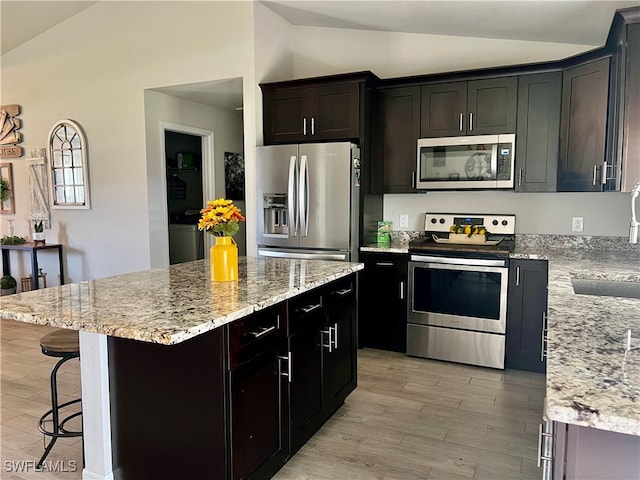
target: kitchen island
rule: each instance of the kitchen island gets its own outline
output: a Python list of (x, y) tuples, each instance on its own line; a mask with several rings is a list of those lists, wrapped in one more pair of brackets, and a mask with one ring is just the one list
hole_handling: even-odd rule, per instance
[[(240, 259), (238, 282), (211, 282), (209, 264), (204, 260), (3, 297), (0, 312), (1, 318), (80, 331), (82, 396), (85, 460), (83, 479), (140, 478), (237, 478), (272, 474), (339, 406), (356, 385), (356, 360), (355, 347), (357, 320), (355, 272), (363, 268), (362, 264), (339, 262), (246, 257)], [(294, 354), (296, 334), (305, 331), (318, 347)], [(322, 398), (300, 395), (300, 390), (318, 393)], [(289, 431), (296, 432), (294, 446), (290, 448)], [(313, 414), (304, 412), (307, 404), (317, 407)], [(306, 365), (311, 366), (304, 376), (296, 374)]]

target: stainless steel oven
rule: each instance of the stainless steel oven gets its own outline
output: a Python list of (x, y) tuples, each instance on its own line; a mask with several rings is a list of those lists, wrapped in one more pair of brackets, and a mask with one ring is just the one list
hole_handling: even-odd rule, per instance
[[(473, 245), (440, 244), (424, 240), (418, 245), (410, 246), (411, 255), (409, 265), (408, 298), (407, 354), (417, 356), (504, 369), (508, 274), (508, 247), (499, 243), (506, 237), (497, 240)], [(497, 218), (498, 224), (493, 229), (511, 231), (515, 222), (515, 217), (502, 215)], [(472, 219), (477, 224), (488, 224), (487, 228), (492, 225), (497, 216), (455, 216), (457, 224), (461, 218)], [(449, 218), (442, 223), (437, 217), (427, 217), (427, 222), (432, 229), (448, 230)], [(437, 218), (436, 225), (430, 223), (430, 218)], [(503, 221), (507, 222), (506, 229)]]

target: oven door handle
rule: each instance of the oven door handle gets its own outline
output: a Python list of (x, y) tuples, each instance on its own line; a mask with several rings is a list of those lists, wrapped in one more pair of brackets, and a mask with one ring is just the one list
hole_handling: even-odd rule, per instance
[(506, 260), (500, 259), (482, 259), (462, 258), (440, 257), (420, 255), (411, 255), (411, 261), (416, 262), (437, 264), (446, 265), (461, 265), (478, 266), (501, 267), (506, 267)]

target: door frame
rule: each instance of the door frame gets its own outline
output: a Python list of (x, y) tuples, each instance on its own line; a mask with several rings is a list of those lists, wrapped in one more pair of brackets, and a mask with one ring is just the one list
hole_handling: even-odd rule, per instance
[[(165, 132), (168, 131), (201, 137), (203, 198), (202, 203), (203, 208), (206, 199), (215, 198), (215, 168), (214, 131), (185, 125), (166, 122), (160, 122), (159, 126), (161, 131), (160, 138), (160, 147), (162, 154), (162, 168), (165, 173), (167, 168), (165, 149)], [(169, 226), (168, 217), (166, 175), (162, 175), (163, 208), (163, 214), (166, 224), (165, 229), (166, 233), (166, 258), (169, 259), (169, 237), (168, 230)], [(204, 240), (204, 254), (205, 258), (209, 258), (209, 250), (213, 243), (212, 236), (203, 232)]]

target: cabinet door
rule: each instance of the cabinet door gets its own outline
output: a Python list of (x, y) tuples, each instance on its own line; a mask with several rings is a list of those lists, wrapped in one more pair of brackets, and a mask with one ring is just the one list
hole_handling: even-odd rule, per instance
[(290, 455), (294, 454), (317, 430), (322, 422), (322, 360), (320, 324), (322, 313), (318, 311), (319, 322), (311, 318), (305, 320), (309, 327), (298, 332), (289, 338), (289, 355), (291, 359), (291, 366), (289, 386), (290, 424)]
[(305, 116), (307, 120), (307, 133), (305, 141), (353, 139), (358, 138), (360, 133), (359, 123), (359, 83), (346, 83), (313, 88), (309, 92), (309, 108)]
[(558, 191), (601, 191), (603, 187), (602, 178), (603, 163), (605, 159), (605, 146), (609, 72), (609, 58), (604, 58), (599, 60), (565, 70), (563, 77), (563, 84), (560, 145), (558, 177)]
[(331, 416), (342, 404), (347, 396), (354, 390), (357, 384), (357, 350), (356, 346), (357, 326), (357, 312), (355, 300), (341, 303), (328, 311), (326, 328), (323, 332), (323, 382), (324, 412), (325, 418)]
[(378, 143), (378, 150), (380, 157), (378, 163), (381, 167), (383, 172), (383, 193), (408, 193), (415, 192), (415, 181), (417, 150), (417, 143), (420, 133), (420, 87), (409, 87), (395, 88), (382, 91), (379, 100), (380, 109)]
[(541, 260), (515, 260), (510, 263), (508, 294), (506, 344), (506, 368), (510, 368), (538, 372), (544, 372), (546, 368), (546, 362), (542, 355), (546, 320), (547, 300), (548, 269), (547, 261)]
[(263, 95), (263, 121), (264, 141), (265, 145), (283, 143), (296, 143), (304, 139), (304, 113), (306, 106), (306, 90), (301, 88), (292, 88), (283, 90), (265, 92)]
[(466, 131), (467, 135), (478, 135), (516, 133), (517, 97), (517, 77), (505, 77), (473, 81), (468, 82), (467, 94), (468, 98)]
[(232, 479), (245, 479), (254, 475), (267, 478), (280, 468), (284, 463), (288, 453), (286, 412), (284, 400), (286, 397), (278, 370), (278, 351), (274, 348), (270, 348), (230, 372), (231, 474)]
[(361, 275), (360, 291), (361, 295), (359, 323), (360, 338), (362, 346), (379, 349), (406, 353), (407, 295), (407, 273), (408, 259), (407, 255), (397, 254), (389, 254), (367, 253), (361, 259), (365, 264), (365, 268)]
[(630, 192), (636, 182), (640, 182), (640, 23), (627, 25), (625, 88), (624, 115), (622, 130), (622, 191)]
[(467, 106), (467, 82), (454, 82), (450, 83), (423, 85), (421, 91), (421, 126), (420, 133), (421, 137), (440, 137), (465, 135), (467, 128), (466, 118)]
[(525, 192), (552, 192), (556, 190), (560, 120), (561, 89), (562, 83), (562, 72), (547, 73), (521, 76), (518, 81), (518, 97), (516, 147), (516, 191)]

